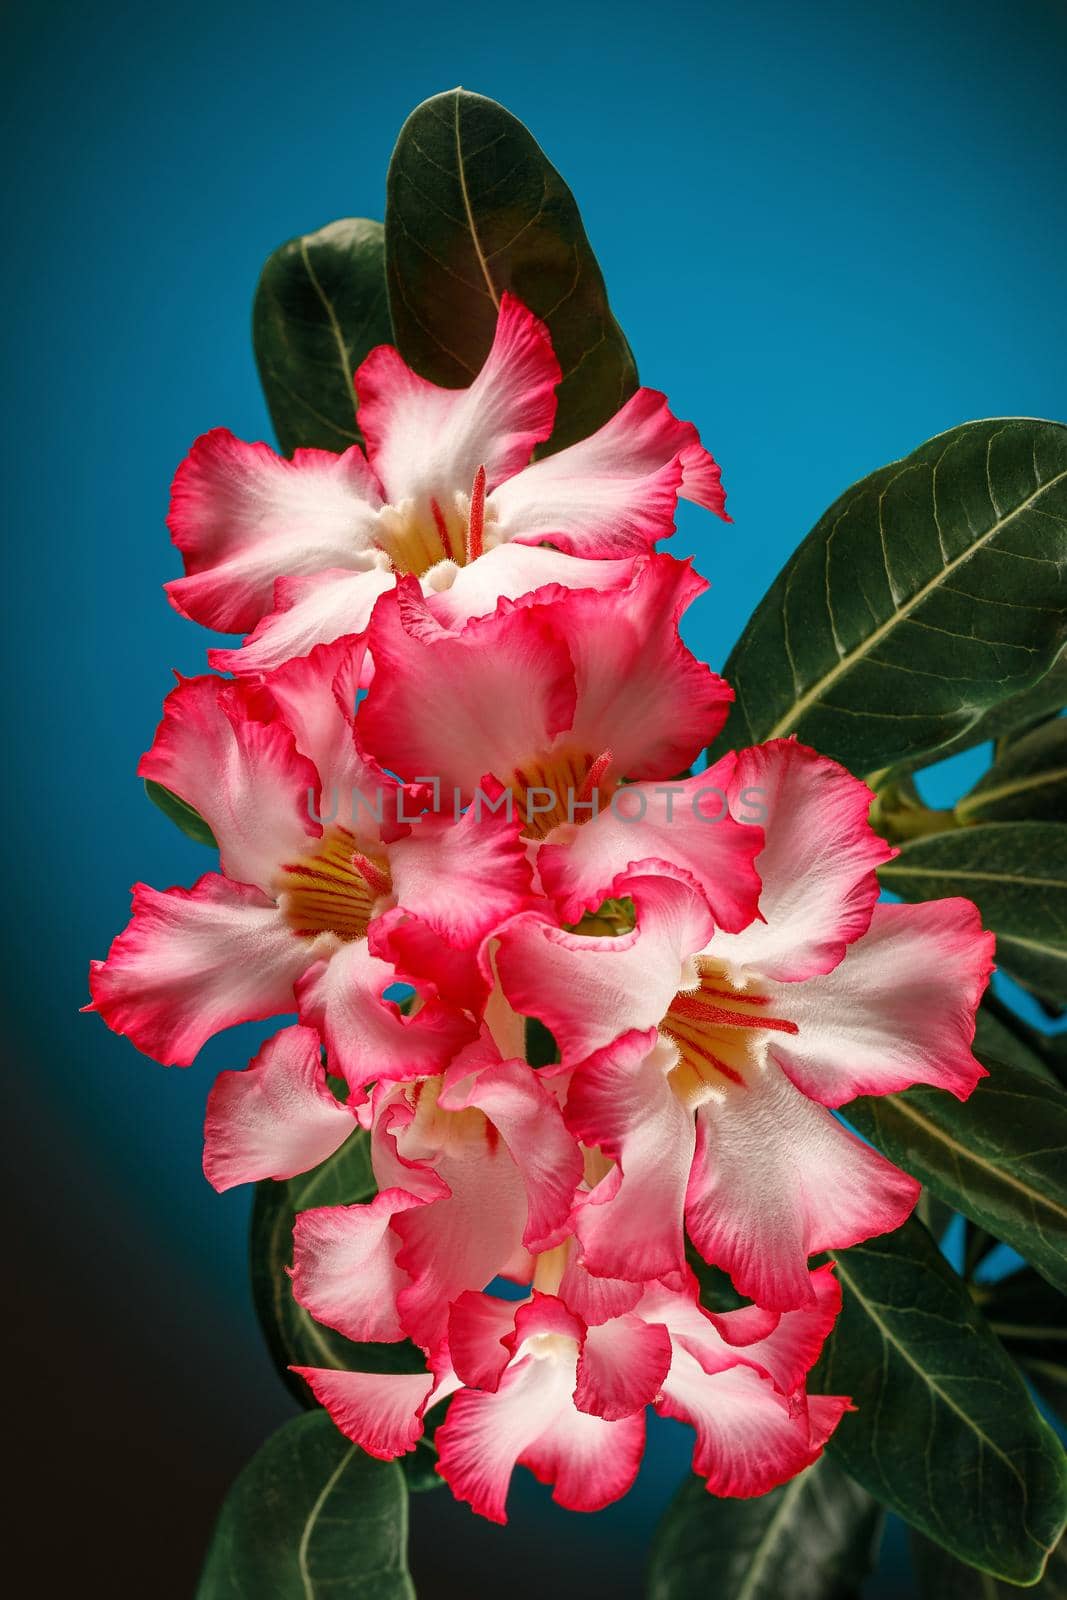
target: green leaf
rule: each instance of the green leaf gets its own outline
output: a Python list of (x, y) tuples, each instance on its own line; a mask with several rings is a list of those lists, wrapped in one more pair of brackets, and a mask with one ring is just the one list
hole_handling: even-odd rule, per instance
[(843, 1418), (829, 1446), (839, 1464), (888, 1507), (962, 1559), (1016, 1583), (1036, 1580), (1067, 1519), (1067, 1459), (1055, 1435), (1038, 1413), (1015, 1366), (984, 1321), (961, 1280), (954, 1274), (923, 1227), (913, 1220), (895, 1233), (834, 1254), (844, 1293), (843, 1310), (812, 1378), (812, 1391), (850, 1395), (858, 1409)]
[(1067, 1546), (1062, 1540), (1050, 1556), (1043, 1578), (1034, 1586), (1023, 1587), (997, 1580), (958, 1561), (937, 1545), (917, 1534), (912, 1534), (911, 1545), (921, 1600), (1008, 1600), (1011, 1595), (1039, 1600), (1067, 1600)]
[(365, 219), (346, 218), (282, 245), (269, 257), (261, 273), (253, 304), (253, 341), (260, 378), (281, 450), (288, 456), (298, 447), (314, 447), (340, 452), (363, 440), (357, 426), (353, 375), (365, 356), (379, 344), (393, 342), (385, 280), (383, 224)]
[(1067, 1421), (1067, 1298), (1029, 1266), (1024, 1266), (1013, 1273), (992, 1283), (972, 1284), (971, 1291), (993, 1331), (1016, 1360), (1043, 1397)]
[(602, 275), (571, 193), (525, 126), (495, 101), (456, 88), (427, 100), (413, 111), (401, 130), (387, 177), (386, 258), (392, 320), (400, 353), (424, 377), (443, 386), (467, 387), (480, 370), (491, 344), (502, 292), (509, 290), (547, 323), (563, 376), (557, 392), (559, 407), (550, 449), (557, 450), (596, 431), (637, 388), (636, 366), (630, 348), (610, 309)]
[(1039, 1078), (1034, 1072), (1002, 1062), (987, 1061), (990, 1076), (981, 1081), (965, 1104), (943, 1090), (920, 1086), (899, 1094), (859, 1099), (845, 1107), (842, 1115), (891, 1160), (916, 1176), (942, 1200), (1018, 1250), (1050, 1281), (1067, 1292), (1067, 1098), (1058, 1085)]
[(920, 768), (990, 740), (996, 741), (998, 747), (1009, 743), (1017, 736), (1059, 712), (1067, 703), (1067, 646), (1054, 659), (1048, 671), (1029, 688), (1008, 697), (977, 717), (963, 732), (935, 751), (922, 753), (917, 759), (902, 764), (896, 771), (903, 773), (910, 768)]
[(668, 1509), (657, 1531), (650, 1558), (648, 1600), (787, 1600), (858, 1600), (861, 1582), (874, 1567), (882, 1515), (876, 1502), (826, 1456), (786, 1485), (759, 1498), (742, 1501), (712, 1498), (701, 1478), (689, 1478)]
[(153, 780), (145, 779), (144, 785), (147, 796), (181, 831), (196, 842), (217, 848), (217, 844), (213, 833), (199, 813), (178, 796)]
[(997, 935), (996, 962), (1011, 975), (1054, 1002), (1067, 1000), (1067, 824), (1043, 822), (988, 823), (934, 835), (905, 844), (899, 856), (880, 869), (882, 884), (908, 902), (963, 895), (977, 903), (986, 925)]
[(1063, 644), (1067, 603), (1067, 427), (1028, 419), (1001, 419), (966, 424), (930, 440), (910, 455), (865, 477), (835, 502), (796, 551), (755, 612), (723, 672), (736, 691), (735, 713), (711, 752), (792, 733), (862, 775), (921, 760), (973, 726), (984, 711), (1040, 680)]
[(1061, 716), (1041, 724), (1010, 743), (979, 783), (955, 806), (957, 818), (963, 824), (1019, 820), (1057, 820), (1067, 816), (1067, 717)]
[(1053, 1083), (1060, 1081), (1049, 1056), (1049, 1038), (1027, 1023), (994, 995), (991, 990), (986, 992), (977, 1012), (974, 1052), (983, 1063), (990, 1059), (1007, 1062)]
[(294, 1418), (272, 1437), (240, 1474), (224, 1502), (196, 1593), (196, 1600), (385, 1600), (414, 1600), (415, 1591), (406, 1567), (408, 1508), (403, 1476), (395, 1462), (374, 1461), (346, 1439), (322, 1410)]

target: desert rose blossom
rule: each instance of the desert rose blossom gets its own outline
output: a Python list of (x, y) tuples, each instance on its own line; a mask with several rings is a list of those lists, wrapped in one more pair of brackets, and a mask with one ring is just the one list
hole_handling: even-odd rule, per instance
[[(270, 688), (211, 677), (182, 680), (166, 701), (163, 722), (138, 771), (179, 795), (207, 821), (219, 845), (221, 871), (206, 874), (190, 890), (135, 887), (133, 920), (90, 974), (93, 1005), (109, 1026), (159, 1061), (187, 1065), (210, 1036), (232, 1024), (293, 1012), (322, 1036), (332, 1067), (360, 1095), (366, 1081), (441, 1071), (478, 1030), (477, 1020), (439, 999), (431, 985), (371, 953), (367, 935), (377, 912), (398, 907), (446, 953), (477, 945), (506, 912), (530, 903), (530, 872), (516, 826), (493, 814), (446, 817), (418, 814), (418, 796), (390, 779), (355, 750), (351, 711), (364, 648), (358, 639), (324, 646), (273, 674)], [(409, 1017), (381, 996), (390, 985), (410, 979), (418, 993)], [(331, 792), (352, 798), (352, 812), (333, 822), (322, 797)]]
[[(672, 417), (663, 394), (641, 388), (597, 434), (531, 465), (532, 452), (552, 433), (560, 371), (545, 326), (511, 296), (505, 294), (487, 361), (469, 389), (444, 390), (416, 376), (391, 346), (378, 346), (364, 361), (354, 377), (366, 454), (356, 445), (339, 455), (316, 449), (298, 449), (290, 462), (262, 443), (248, 445), (221, 428), (201, 436), (175, 476), (168, 522), (187, 574), (166, 586), (173, 605), (185, 615), (224, 632), (254, 632), (242, 651), (220, 653), (215, 663), (239, 672), (266, 670), (318, 643), (363, 630), (375, 599), (402, 574), (412, 574), (433, 592), (458, 584), (460, 610), (471, 607), (480, 588), (495, 597), (552, 582), (588, 584), (588, 559), (632, 557), (672, 531), (679, 495), (725, 516), (720, 472), (692, 425)], [(492, 554), (490, 570), (466, 595), (461, 570)], [(498, 552), (512, 543), (536, 547), (512, 558)]]
[(993, 940), (969, 900), (947, 899), (916, 905), (878, 904), (877, 866), (894, 853), (867, 825), (870, 791), (836, 764), (789, 739), (744, 751), (736, 759), (735, 782), (763, 792), (765, 844), (756, 864), (763, 882), (758, 916), (739, 932), (715, 924), (700, 863), (700, 824), (619, 827), (611, 817), (591, 820), (567, 842), (544, 844), (542, 871), (572, 918), (583, 905), (610, 896), (616, 931), (586, 936), (538, 909), (520, 914), (500, 931), (495, 963), (505, 994), (517, 1011), (540, 1018), (554, 1035), (571, 1076), (566, 1108), (568, 1124), (584, 1145), (597, 1148), (613, 1164), (579, 1209), (575, 1224), (587, 1268), (608, 1277), (642, 1279), (684, 1268), (684, 1225), (705, 1260), (725, 1268), (742, 1294), (777, 1310), (802, 1304), (811, 1294), (807, 1257), (895, 1229), (912, 1210), (920, 1186), (850, 1133), (832, 1113), (856, 1096), (891, 1093), (924, 1082), (966, 1099), (985, 1071), (971, 1054), (976, 1009), (991, 972)]
[(466, 1290), (482, 1290), (500, 1275), (528, 1283), (535, 1253), (550, 1249), (564, 1237), (583, 1164), (576, 1142), (565, 1128), (557, 1098), (545, 1081), (522, 1060), (505, 1060), (485, 1036), (459, 1054), (442, 1075), (399, 1083), (379, 1082), (359, 1118), (370, 1127), (372, 1168), (379, 1192), (369, 1204), (322, 1207), (299, 1214), (294, 1235), (294, 1294), (311, 1315), (356, 1341), (389, 1342), (408, 1337), (427, 1350), (435, 1348), (447, 1331), (448, 1304)]
[[(623, 778), (664, 781), (688, 765), (721, 727), (733, 695), (728, 685), (691, 654), (679, 637), (679, 620), (706, 585), (687, 563), (654, 553), (635, 560), (628, 584), (608, 590), (564, 590), (554, 585), (498, 607), (493, 614), (451, 626), (443, 624), (410, 578), (378, 603), (367, 635), (379, 670), (357, 719), (357, 738), (376, 762), (404, 776), (435, 773), (444, 797), (472, 801), (486, 772), (500, 781), (530, 837), (541, 838), (571, 813), (577, 820), (609, 805)], [(760, 832), (729, 819), (707, 830), (706, 848), (720, 862), (723, 925), (741, 928), (751, 919), (758, 884), (750, 863), (760, 844)]]
[(589, 1323), (565, 1299), (569, 1240), (536, 1263), (531, 1296), (518, 1304), (475, 1292), (459, 1295), (449, 1310), (447, 1339), (432, 1353), (426, 1374), (390, 1375), (297, 1367), (343, 1432), (371, 1454), (389, 1460), (415, 1447), (429, 1409), (451, 1396), (450, 1411), (435, 1433), (439, 1471), (457, 1496), (493, 1522), (506, 1522), (506, 1496), (515, 1465), (526, 1465), (569, 1509), (594, 1511), (623, 1496), (632, 1485), (644, 1453), (646, 1406), (692, 1425), (697, 1434), (693, 1465), (715, 1495), (758, 1496), (795, 1475), (815, 1459), (850, 1403), (845, 1397), (807, 1396), (804, 1382), (839, 1309), (839, 1290), (828, 1269), (812, 1274), (809, 1306), (781, 1315), (751, 1306), (716, 1316), (700, 1307), (693, 1281), (676, 1290), (654, 1282), (641, 1288), (632, 1307)]

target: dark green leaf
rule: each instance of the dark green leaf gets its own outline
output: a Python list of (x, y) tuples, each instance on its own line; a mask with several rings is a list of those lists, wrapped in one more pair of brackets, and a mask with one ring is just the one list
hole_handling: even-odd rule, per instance
[(900, 765), (898, 772), (923, 767), (990, 740), (996, 741), (998, 747), (1006, 746), (1017, 736), (1059, 712), (1067, 703), (1067, 646), (1054, 659), (1048, 671), (1029, 688), (1006, 698), (978, 716), (964, 731), (935, 751), (922, 753), (918, 758)]
[(1013, 1594), (1020, 1600), (1029, 1595), (1035, 1600), (1067, 1600), (1067, 1547), (1062, 1540), (1050, 1556), (1043, 1578), (1036, 1586), (1023, 1587), (997, 1580), (958, 1561), (937, 1545), (918, 1534), (913, 1534), (911, 1542), (921, 1600), (1008, 1600)]
[(153, 780), (147, 779), (144, 784), (146, 795), (181, 831), (197, 842), (217, 849), (215, 837), (207, 824), (194, 809), (178, 796)]
[(1007, 1006), (990, 989), (984, 997), (977, 1013), (974, 1047), (976, 1055), (984, 1062), (989, 1058), (1006, 1062), (1036, 1074), (1050, 1082), (1060, 1081), (1049, 1059), (1049, 1038), (1028, 1024)]
[(1067, 718), (1062, 716), (1043, 723), (1011, 742), (975, 787), (956, 806), (957, 817), (962, 824), (1018, 820), (1061, 820), (1067, 816)]
[(829, 1446), (840, 1465), (888, 1507), (962, 1559), (1013, 1582), (1034, 1582), (1067, 1519), (1067, 1459), (1055, 1435), (1036, 1410), (1021, 1376), (923, 1227), (913, 1219), (897, 1232), (835, 1254), (844, 1294), (843, 1311), (812, 1378), (812, 1391), (850, 1395), (858, 1409), (844, 1417)]
[(989, 823), (942, 833), (906, 844), (897, 858), (879, 870), (884, 886), (908, 902), (963, 895), (977, 903), (986, 925), (996, 933), (998, 964), (1008, 973), (1053, 1001), (1067, 1000), (1067, 824), (1039, 822)]
[(636, 365), (626, 340), (609, 307), (602, 274), (588, 240), (573, 196), (525, 126), (495, 101), (456, 88), (427, 100), (413, 111), (402, 129), (390, 165), (387, 184), (386, 251), (390, 303), (397, 346), (407, 361), (425, 378), (450, 388), (470, 385), (491, 346), (501, 294), (508, 289), (547, 323), (563, 375), (558, 391), (559, 409), (550, 448), (558, 449), (592, 433), (610, 418), (637, 387)]
[(1057, 1084), (1044, 1081), (1031, 1071), (1002, 1062), (986, 1061), (989, 1073), (964, 1104), (942, 1090), (920, 1086), (899, 1094), (859, 1099), (846, 1106), (843, 1115), (889, 1159), (915, 1175), (945, 1202), (1024, 1254), (1044, 1276), (1067, 1292), (1067, 1096)]
[(374, 1460), (352, 1445), (321, 1410), (292, 1419), (269, 1440), (237, 1478), (222, 1508), (196, 1594), (196, 1600), (414, 1600), (415, 1591), (407, 1570), (407, 1492), (397, 1463)]
[(700, 1478), (688, 1480), (665, 1514), (657, 1532), (650, 1559), (648, 1600), (829, 1600), (857, 1600), (863, 1580), (872, 1569), (877, 1552), (882, 1512), (876, 1502), (826, 1456), (786, 1485), (759, 1498), (741, 1501), (713, 1498)]
[(1030, 1267), (1025, 1266), (1008, 1276), (990, 1283), (972, 1284), (971, 1291), (993, 1330), (1021, 1366), (1040, 1393), (1063, 1418), (1067, 1419), (1067, 1298)]
[(362, 441), (356, 422), (353, 375), (365, 356), (379, 344), (393, 342), (385, 281), (383, 224), (365, 219), (347, 218), (284, 244), (267, 259), (257, 287), (253, 310), (253, 340), (260, 377), (280, 447), (287, 456), (297, 448), (311, 446), (338, 452)]
[(864, 775), (922, 759), (972, 727), (984, 711), (1033, 684), (1047, 671), (1064, 640), (1067, 587), (1067, 427), (1025, 419), (1002, 419), (965, 424), (927, 442), (910, 455), (866, 477), (835, 502), (794, 554), (752, 617), (723, 671), (737, 695), (735, 712), (712, 752), (791, 733)]

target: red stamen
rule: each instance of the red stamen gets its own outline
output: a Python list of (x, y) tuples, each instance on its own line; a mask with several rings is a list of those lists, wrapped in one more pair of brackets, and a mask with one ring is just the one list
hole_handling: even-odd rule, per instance
[(671, 1013), (700, 1023), (726, 1025), (796, 1034), (799, 1028), (793, 1021), (760, 1015), (754, 1016), (703, 1002), (698, 995), (677, 994), (671, 1004), (668, 1019)]
[(613, 752), (608, 748), (594, 761), (582, 784), (578, 798), (578, 802), (588, 802), (599, 785), (600, 781), (613, 762)]
[(354, 850), (351, 858), (353, 867), (364, 879), (368, 886), (376, 896), (387, 894), (391, 889), (391, 880), (388, 872), (382, 870), (378, 865), (362, 852)]
[(467, 560), (468, 564), (483, 555), (486, 484), (486, 473), (484, 465), (480, 465), (476, 472), (472, 489), (467, 536)]
[(437, 500), (434, 497), (431, 501), (431, 510), (443, 549), (450, 558), (452, 554), (452, 545), (447, 523), (441, 508)]

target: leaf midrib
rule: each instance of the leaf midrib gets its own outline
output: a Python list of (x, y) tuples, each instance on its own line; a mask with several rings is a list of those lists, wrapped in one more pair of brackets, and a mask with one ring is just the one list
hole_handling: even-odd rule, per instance
[(465, 164), (462, 152), (460, 121), (461, 92), (456, 91), (454, 101), (454, 132), (457, 172), (466, 219), (479, 267), (485, 281), (488, 295), (495, 309), (499, 311), (500, 303), (488, 266), (488, 262), (481, 245), (476, 226), (466, 179)]
[[(831, 669), (820, 678), (794, 702), (788, 713), (781, 717), (764, 737), (771, 740), (793, 731), (797, 723), (810, 707), (818, 702), (826, 691), (858, 661), (862, 659), (954, 571), (1046, 493), (1067, 477), (1066, 469), (1037, 487), (1029, 497), (1005, 516), (999, 517), (989, 530), (940, 569), (904, 605), (897, 609), (853, 650), (844, 654)], [(945, 457), (941, 456), (934, 466), (934, 471)], [(992, 443), (992, 437), (987, 444), (987, 456)], [(896, 477), (885, 485), (886, 492)]]
[[(887, 1344), (891, 1346), (920, 1379), (924, 1386), (930, 1390), (959, 1418), (966, 1428), (996, 1456), (1020, 1485), (1024, 1508), (1030, 1501), (1025, 1478), (1011, 1459), (940, 1386), (934, 1378), (917, 1363), (858, 1288), (854, 1280), (843, 1265), (841, 1256), (835, 1253), (834, 1258), (839, 1276), (846, 1282), (869, 1318), (880, 1331)], [(1026, 1537), (1039, 1549), (1046, 1549), (1023, 1522)]]
[(956, 814), (961, 818), (974, 811), (979, 811), (988, 803), (1037, 789), (1049, 784), (1054, 784), (1067, 779), (1067, 767), (1058, 767), (984, 789), (962, 799), (956, 806)]
[(1017, 1189), (1029, 1199), (1043, 1207), (1063, 1223), (1067, 1225), (1067, 1207), (1053, 1205), (1047, 1195), (1027, 1184), (1013, 1174), (984, 1160), (974, 1151), (961, 1143), (898, 1096), (890, 1095), (886, 1099), (898, 1113), (911, 1120), (964, 1158), (965, 1163), (994, 1174), (1008, 1185)]
[(750, 1600), (756, 1592), (756, 1584), (760, 1581), (774, 1548), (780, 1540), (780, 1525), (791, 1511), (794, 1503), (801, 1494), (806, 1473), (797, 1476), (786, 1488), (765, 1529), (756, 1548), (755, 1556), (736, 1595), (734, 1600)]
[(349, 1445), (336, 1467), (327, 1479), (306, 1518), (297, 1551), (298, 1569), (304, 1589), (305, 1600), (315, 1600), (315, 1590), (307, 1564), (307, 1556), (312, 1532), (326, 1502), (334, 1487), (355, 1454), (355, 1446)]

